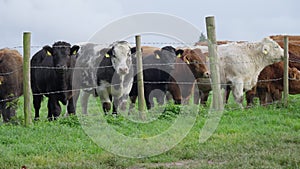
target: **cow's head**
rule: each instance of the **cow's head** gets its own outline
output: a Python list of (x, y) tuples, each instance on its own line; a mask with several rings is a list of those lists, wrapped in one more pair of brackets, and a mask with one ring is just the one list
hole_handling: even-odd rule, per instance
[(284, 54), (284, 50), (280, 47), (278, 43), (271, 39), (272, 38), (267, 37), (262, 40), (262, 47), (261, 51), (264, 56), (266, 59), (271, 61), (271, 63), (273, 63), (278, 62), (283, 60)]
[(160, 49), (162, 50), (158, 50), (154, 51), (154, 52), (156, 59), (160, 59), (160, 63), (165, 63), (173, 69), (175, 68), (175, 65), (174, 64), (176, 61), (177, 56), (182, 55), (182, 54), (184, 51), (180, 49), (177, 50), (171, 46), (166, 46), (162, 48)]
[(289, 68), (288, 72), (289, 74), (289, 78), (292, 80), (300, 80), (300, 72), (297, 68), (293, 67), (294, 68)]
[(55, 43), (54, 43), (52, 47), (48, 46), (43, 47), (43, 48), (46, 52), (47, 56), (52, 56), (53, 60), (53, 66), (59, 68), (68, 68), (72, 66), (73, 65), (75, 65), (71, 63), (74, 62), (74, 55), (77, 55), (78, 49), (79, 51), (79, 46), (75, 45), (71, 47), (71, 46), (69, 43), (60, 41)]
[(208, 77), (210, 76), (210, 74), (206, 65), (205, 64), (205, 63), (201, 58), (198, 53), (197, 53), (193, 50), (189, 49), (185, 49), (181, 57), (180, 57), (188, 66), (193, 73), (195, 77), (195, 78), (199, 78)]
[(132, 53), (135, 53), (135, 48), (131, 48), (128, 42), (124, 41), (119, 41), (114, 43), (113, 43), (111, 47), (107, 52), (105, 56), (106, 57), (111, 59), (112, 65), (117, 73), (117, 74), (124, 75), (128, 74), (129, 72), (129, 70), (132, 65)]

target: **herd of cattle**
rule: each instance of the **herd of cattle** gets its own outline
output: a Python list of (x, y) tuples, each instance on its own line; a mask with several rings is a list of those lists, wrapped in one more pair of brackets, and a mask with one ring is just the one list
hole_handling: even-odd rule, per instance
[[(129, 98), (131, 102), (130, 108), (134, 108), (138, 94), (136, 60), (136, 48), (125, 41), (117, 41), (108, 46), (90, 43), (81, 43), (73, 46), (66, 42), (59, 41), (50, 46), (45, 46), (31, 58), (31, 84), (35, 114), (35, 119), (39, 119), (39, 112), (44, 95), (48, 98), (48, 120), (56, 119), (61, 113), (60, 103), (67, 106), (67, 114), (75, 114), (77, 101), (81, 91), (81, 105), (83, 114), (87, 114), (87, 108), (89, 96), (100, 97), (104, 114), (110, 112), (112, 106), (112, 113), (117, 114), (118, 108), (125, 109)], [(234, 42), (218, 45), (218, 51), (221, 87), (225, 89), (225, 95), (226, 103), (231, 90), (236, 102), (242, 107), (243, 95), (246, 91), (247, 106), (252, 106), (254, 97), (259, 97), (261, 105), (274, 101), (280, 100), (283, 89), (283, 49), (282, 36), (265, 37), (262, 41), (253, 43), (245, 42)], [(175, 48), (171, 46), (166, 46), (161, 48), (146, 46), (142, 46), (143, 73), (146, 105), (149, 110), (154, 104), (152, 99), (156, 98), (159, 104), (163, 104), (166, 99), (172, 99), (175, 104), (187, 104), (192, 94), (194, 96), (194, 104), (206, 104), (211, 88), (208, 53), (207, 46), (195, 46), (191, 48)], [(15, 50), (5, 48), (0, 50), (0, 109), (4, 122), (8, 122), (15, 113), (15, 106), (11, 102), (23, 94), (22, 56)], [(295, 43), (289, 43), (289, 94), (300, 94), (300, 52), (300, 45)]]

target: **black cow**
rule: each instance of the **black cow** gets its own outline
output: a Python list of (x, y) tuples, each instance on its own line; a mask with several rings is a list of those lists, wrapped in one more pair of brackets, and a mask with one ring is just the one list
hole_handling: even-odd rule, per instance
[[(184, 52), (181, 49), (177, 50), (171, 46), (166, 46), (158, 50), (154, 51), (154, 54), (147, 56), (143, 56), (143, 68), (144, 88), (144, 92), (147, 109), (151, 108), (153, 104), (153, 99), (155, 96), (160, 104), (163, 104), (165, 95), (167, 90), (168, 83), (172, 81), (171, 73), (173, 69), (174, 71), (176, 58), (178, 54), (182, 54)], [(135, 76), (133, 86), (131, 91), (129, 94), (131, 102), (131, 108), (135, 105), (136, 99), (138, 95), (137, 82), (137, 76)], [(175, 100), (175, 104), (181, 104), (181, 99)]]
[(48, 120), (56, 119), (61, 113), (61, 109), (59, 101), (65, 105), (68, 103), (67, 109), (69, 114), (75, 114), (75, 109), (76, 107), (73, 102), (73, 92), (71, 92), (72, 88), (72, 75), (76, 60), (76, 56), (79, 46), (75, 45), (71, 47), (69, 43), (61, 41), (54, 43), (52, 47), (48, 46), (45, 46), (32, 57), (31, 62), (31, 86), (33, 94), (33, 103), (35, 111), (35, 120), (39, 119), (39, 110), (41, 106), (41, 102), (44, 95), (49, 98), (48, 103)]

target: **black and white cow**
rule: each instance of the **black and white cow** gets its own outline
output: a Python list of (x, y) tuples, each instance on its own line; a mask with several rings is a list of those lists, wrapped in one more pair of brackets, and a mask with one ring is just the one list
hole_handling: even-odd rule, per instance
[(75, 106), (73, 100), (72, 83), (72, 79), (73, 69), (75, 65), (76, 61), (76, 54), (79, 49), (79, 46), (75, 45), (71, 47), (70, 43), (60, 41), (53, 44), (52, 47), (48, 46), (45, 46), (32, 57), (31, 62), (31, 86), (33, 94), (33, 101), (35, 112), (35, 119), (39, 119), (39, 110), (41, 106), (41, 102), (44, 95), (49, 98), (48, 103), (48, 120), (56, 119), (61, 113), (61, 109), (59, 101), (65, 105), (68, 103), (67, 109), (69, 114), (75, 114)]
[(101, 45), (90, 43), (80, 44), (81, 49), (78, 53), (79, 57), (77, 61), (77, 66), (85, 68), (79, 72), (82, 73), (75, 73), (75, 76), (79, 76), (76, 81), (78, 81), (76, 86), (80, 87), (84, 89), (82, 93), (81, 102), (82, 110), (83, 114), (87, 114), (87, 109), (88, 99), (91, 93), (95, 96), (99, 96), (101, 100), (104, 113), (106, 114), (110, 111), (111, 107), (111, 103), (113, 100), (113, 113), (117, 115), (117, 109), (123, 96), (128, 96), (129, 93), (132, 87), (133, 79), (132, 54), (135, 53), (135, 48), (131, 48), (128, 42), (124, 41), (117, 41), (112, 44), (107, 48), (103, 48), (103, 45)]

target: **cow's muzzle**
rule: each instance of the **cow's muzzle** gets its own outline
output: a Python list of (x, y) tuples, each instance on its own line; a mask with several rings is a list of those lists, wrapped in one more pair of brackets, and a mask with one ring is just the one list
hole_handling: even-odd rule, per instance
[(61, 74), (66, 72), (68, 68), (66, 65), (60, 66), (61, 65), (57, 66), (56, 65), (56, 70), (58, 73), (62, 73)]
[(204, 72), (203, 75), (204, 78), (209, 78), (210, 76), (210, 72), (206, 71), (208, 72)]
[(119, 68), (119, 74), (128, 74), (129, 72), (129, 71), (128, 67), (121, 67), (123, 68)]

